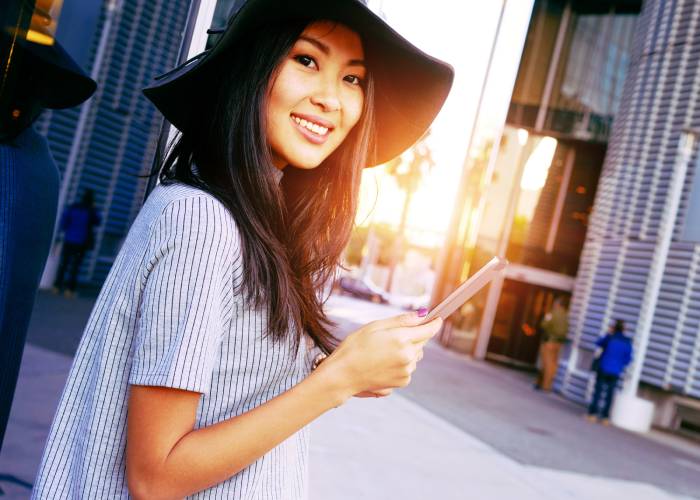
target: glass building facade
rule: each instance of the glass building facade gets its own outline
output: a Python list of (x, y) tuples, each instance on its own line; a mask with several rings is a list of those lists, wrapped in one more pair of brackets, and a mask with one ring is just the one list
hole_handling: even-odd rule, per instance
[(700, 108), (697, 97), (700, 86), (700, 3), (691, 0), (630, 2), (574, 2), (537, 0), (506, 122), (497, 152), (477, 175), (487, 179), (477, 201), (464, 214), (463, 261), (448, 270), (455, 283), (472, 273), (494, 254), (504, 255), (513, 263), (503, 280), (494, 282), (451, 318), (441, 338), (447, 346), (482, 357), (531, 368), (536, 365), (540, 340), (537, 326), (557, 296), (569, 303), (569, 337), (561, 356), (554, 388), (569, 398), (583, 403), (590, 398), (594, 381), (590, 369), (596, 341), (618, 319), (624, 320), (634, 343), (634, 360), (625, 374), (624, 387), (656, 403), (654, 424), (697, 435), (700, 428), (700, 293)]
[(628, 2), (559, 2), (550, 0), (537, 2), (509, 111), (508, 124), (546, 132), (550, 135), (604, 143), (608, 140), (611, 124), (621, 98), (623, 84), (629, 64), (633, 33), (640, 3)]
[(558, 385), (561, 391), (573, 399), (583, 401), (591, 391), (589, 368), (594, 341), (614, 319), (624, 319), (634, 340), (635, 359), (639, 362), (627, 373), (627, 383), (640, 381), (642, 395), (657, 402), (656, 424), (698, 433), (700, 429), (700, 310), (698, 303), (700, 284), (700, 244), (698, 240), (700, 156), (700, 109), (697, 90), (700, 85), (700, 27), (700, 3), (689, 0), (670, 2), (647, 0), (639, 20), (628, 75), (613, 128), (582, 254), (571, 306), (568, 355), (561, 360)]
[(480, 167), (472, 166), (472, 183), (482, 187), (471, 193), (473, 200), (463, 211), (459, 241), (463, 258), (447, 267), (442, 280), (452, 283), (447, 290), (479, 268), (494, 255), (504, 255), (512, 264), (504, 280), (495, 282), (468, 303), (449, 322), (441, 338), (445, 344), (457, 350), (525, 367), (534, 367), (537, 362), (540, 337), (537, 327), (557, 296), (569, 300), (574, 287), (614, 117), (620, 105), (624, 83), (628, 71), (641, 2), (582, 2), (542, 0), (535, 2), (521, 61), (504, 128), (491, 157)]

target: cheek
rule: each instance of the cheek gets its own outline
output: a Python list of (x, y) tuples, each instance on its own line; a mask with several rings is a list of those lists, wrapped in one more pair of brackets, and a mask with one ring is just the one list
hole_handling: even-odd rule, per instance
[(359, 121), (362, 115), (364, 100), (364, 96), (352, 96), (352, 99), (347, 99), (343, 108), (344, 112), (344, 125), (346, 136)]
[(274, 81), (268, 95), (266, 111), (266, 120), (267, 140), (274, 149), (279, 149), (286, 143), (284, 138), (286, 121), (293, 106), (296, 85), (293, 80), (288, 69), (283, 66)]
[(304, 98), (305, 89), (309, 86), (304, 80), (302, 75), (294, 71), (289, 62), (286, 62), (282, 67), (272, 86), (269, 96), (268, 116), (284, 115), (288, 115), (295, 106)]
[(280, 113), (284, 106), (284, 96), (282, 92), (280, 92), (280, 87), (276, 84), (280, 81), (278, 80), (271, 90), (268, 97), (267, 110), (267, 118), (271, 124), (279, 113)]

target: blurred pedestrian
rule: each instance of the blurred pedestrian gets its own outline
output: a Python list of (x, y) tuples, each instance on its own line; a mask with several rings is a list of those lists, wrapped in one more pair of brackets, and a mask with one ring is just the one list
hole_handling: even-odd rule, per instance
[(12, 35), (0, 26), (0, 43), (6, 45), (0, 53), (8, 53), (5, 48), (12, 46), (12, 57), (3, 63), (3, 81), (6, 85), (0, 100), (0, 448), (2, 443), (13, 397), (27, 330), (38, 287), (50, 248), (55, 225), (59, 188), (59, 173), (45, 138), (34, 130), (32, 125), (45, 108), (59, 109), (76, 106), (90, 97), (96, 86), (94, 81), (89, 79), (58, 43), (47, 45), (27, 41), (19, 34)]
[(64, 234), (60, 264), (52, 291), (59, 294), (64, 288), (65, 274), (68, 270), (67, 286), (64, 293), (68, 297), (74, 297), (76, 293), (77, 278), (81, 263), (87, 251), (94, 248), (94, 227), (100, 224), (101, 219), (94, 206), (94, 190), (86, 189), (80, 201), (66, 208), (61, 218), (60, 229)]
[(596, 345), (601, 351), (594, 361), (592, 367), (596, 376), (595, 386), (593, 396), (589, 406), (587, 416), (588, 420), (595, 422), (599, 417), (604, 425), (608, 425), (615, 391), (620, 377), (632, 358), (632, 346), (631, 339), (624, 334), (625, 325), (623, 320), (616, 320), (611, 332), (596, 341)]
[(179, 498), (302, 499), (307, 495), (308, 423), (353, 397), (380, 397), (408, 384), (427, 342), (441, 327), (441, 319), (425, 323), (419, 314), (411, 313), (368, 324), (339, 342), (324, 311), (321, 290), (334, 276), (355, 219), (362, 168), (387, 162), (402, 153), (425, 132), (446, 99), (453, 79), (453, 69), (412, 46), (359, 0), (247, 0), (208, 52), (160, 77), (144, 93), (181, 132), (154, 174), (160, 179), (139, 212), (101, 290), (85, 330), (57, 410), (34, 487), (33, 498)]
[(568, 326), (568, 312), (564, 304), (563, 298), (559, 297), (554, 300), (551, 311), (547, 313), (540, 324), (540, 329), (542, 336), (540, 351), (540, 359), (541, 365), (535, 385), (536, 389), (550, 392), (558, 367), (558, 363), (561, 347), (567, 340)]

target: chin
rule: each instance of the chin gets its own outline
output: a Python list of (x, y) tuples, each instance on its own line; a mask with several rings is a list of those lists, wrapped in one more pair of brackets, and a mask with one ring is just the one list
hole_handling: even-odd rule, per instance
[(305, 170), (312, 170), (320, 166), (321, 162), (311, 162), (313, 163), (305, 162), (298, 162), (294, 163), (289, 164), (296, 168), (302, 169)]
[(314, 169), (320, 166), (327, 157), (328, 156), (308, 155), (300, 155), (291, 158), (288, 164), (297, 168), (308, 170)]

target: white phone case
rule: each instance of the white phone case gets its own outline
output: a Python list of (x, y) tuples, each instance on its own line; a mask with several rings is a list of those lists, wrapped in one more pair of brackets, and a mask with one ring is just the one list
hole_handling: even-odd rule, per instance
[(425, 322), (429, 322), (439, 316), (444, 320), (474, 295), (482, 288), (506, 269), (508, 262), (505, 258), (494, 257), (483, 267), (470, 278), (464, 282), (439, 304), (432, 309), (426, 317)]

